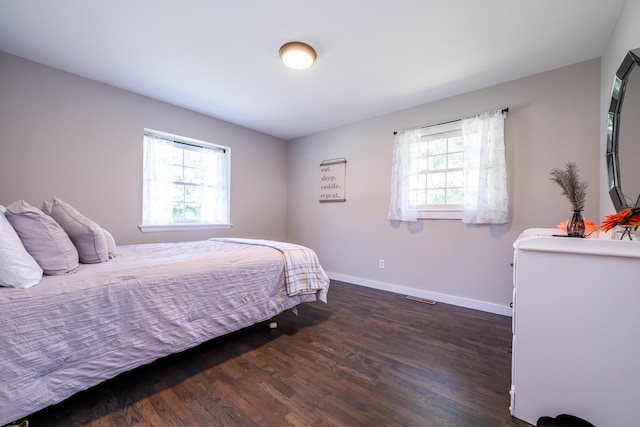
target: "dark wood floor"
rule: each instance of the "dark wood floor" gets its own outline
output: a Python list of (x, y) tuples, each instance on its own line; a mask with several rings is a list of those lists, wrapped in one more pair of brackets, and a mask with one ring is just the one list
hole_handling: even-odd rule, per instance
[(441, 304), (431, 305), (406, 300), (404, 296), (332, 281), (328, 304), (316, 303), (299, 306), (299, 317), (290, 312), (277, 316), (278, 328), (272, 331), (265, 323), (211, 341), (191, 350), (171, 356), (122, 375), (29, 417), (31, 427), (50, 426), (192, 426), (471, 426), (529, 426), (509, 416), (511, 318)]

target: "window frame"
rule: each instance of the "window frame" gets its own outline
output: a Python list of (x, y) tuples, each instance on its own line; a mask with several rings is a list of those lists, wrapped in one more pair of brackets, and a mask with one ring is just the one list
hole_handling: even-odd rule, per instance
[[(175, 144), (180, 144), (201, 149), (210, 149), (223, 151), (224, 155), (225, 171), (224, 178), (226, 186), (226, 221), (220, 222), (207, 222), (199, 219), (195, 220), (176, 220), (175, 222), (164, 224), (144, 224), (145, 199), (143, 194), (142, 203), (142, 220), (139, 229), (143, 232), (190, 231), (221, 229), (227, 229), (232, 227), (231, 219), (231, 148), (227, 146), (222, 145), (147, 128), (144, 128), (143, 137), (143, 143), (146, 134), (171, 141)], [(145, 190), (145, 181), (147, 178), (143, 167), (142, 177), (143, 181), (143, 193)]]
[[(421, 205), (416, 207), (418, 219), (434, 219), (457, 220), (461, 220), (463, 216), (463, 204), (435, 204), (433, 205)], [(462, 132), (462, 119), (426, 127), (421, 129), (421, 143), (423, 137), (457, 131)], [(462, 170), (464, 174), (464, 164)], [(449, 169), (443, 169), (444, 172)]]

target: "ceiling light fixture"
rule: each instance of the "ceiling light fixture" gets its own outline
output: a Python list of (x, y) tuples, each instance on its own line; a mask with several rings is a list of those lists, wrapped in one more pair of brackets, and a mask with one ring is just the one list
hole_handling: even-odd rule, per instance
[(316, 51), (310, 46), (301, 42), (290, 42), (283, 45), (279, 50), (280, 58), (284, 64), (291, 68), (299, 70), (306, 69), (312, 66), (316, 59)]

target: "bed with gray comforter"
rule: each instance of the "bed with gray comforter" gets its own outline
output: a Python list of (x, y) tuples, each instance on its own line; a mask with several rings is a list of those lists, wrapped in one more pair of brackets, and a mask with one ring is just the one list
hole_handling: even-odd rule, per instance
[(314, 252), (302, 246), (262, 240), (212, 239), (207, 241), (119, 246), (117, 257), (105, 263), (81, 264), (77, 273), (59, 276), (45, 276), (38, 285), (28, 289), (0, 288), (0, 310), (3, 325), (0, 329), (0, 425), (19, 419), (117, 375), (167, 355), (193, 347), (208, 340), (271, 318), (302, 303), (326, 299), (329, 281)]

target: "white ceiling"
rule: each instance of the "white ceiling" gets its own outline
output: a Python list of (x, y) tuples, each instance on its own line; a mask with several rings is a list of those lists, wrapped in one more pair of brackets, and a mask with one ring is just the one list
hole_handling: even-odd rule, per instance
[[(0, 5), (0, 49), (5, 52), (205, 114), (287, 140), (601, 56), (624, 0), (331, 0), (317, 1), (291, 0), (1, 0)], [(278, 59), (279, 46), (289, 41), (303, 41), (315, 47), (318, 56), (316, 64), (307, 71), (288, 70)]]

